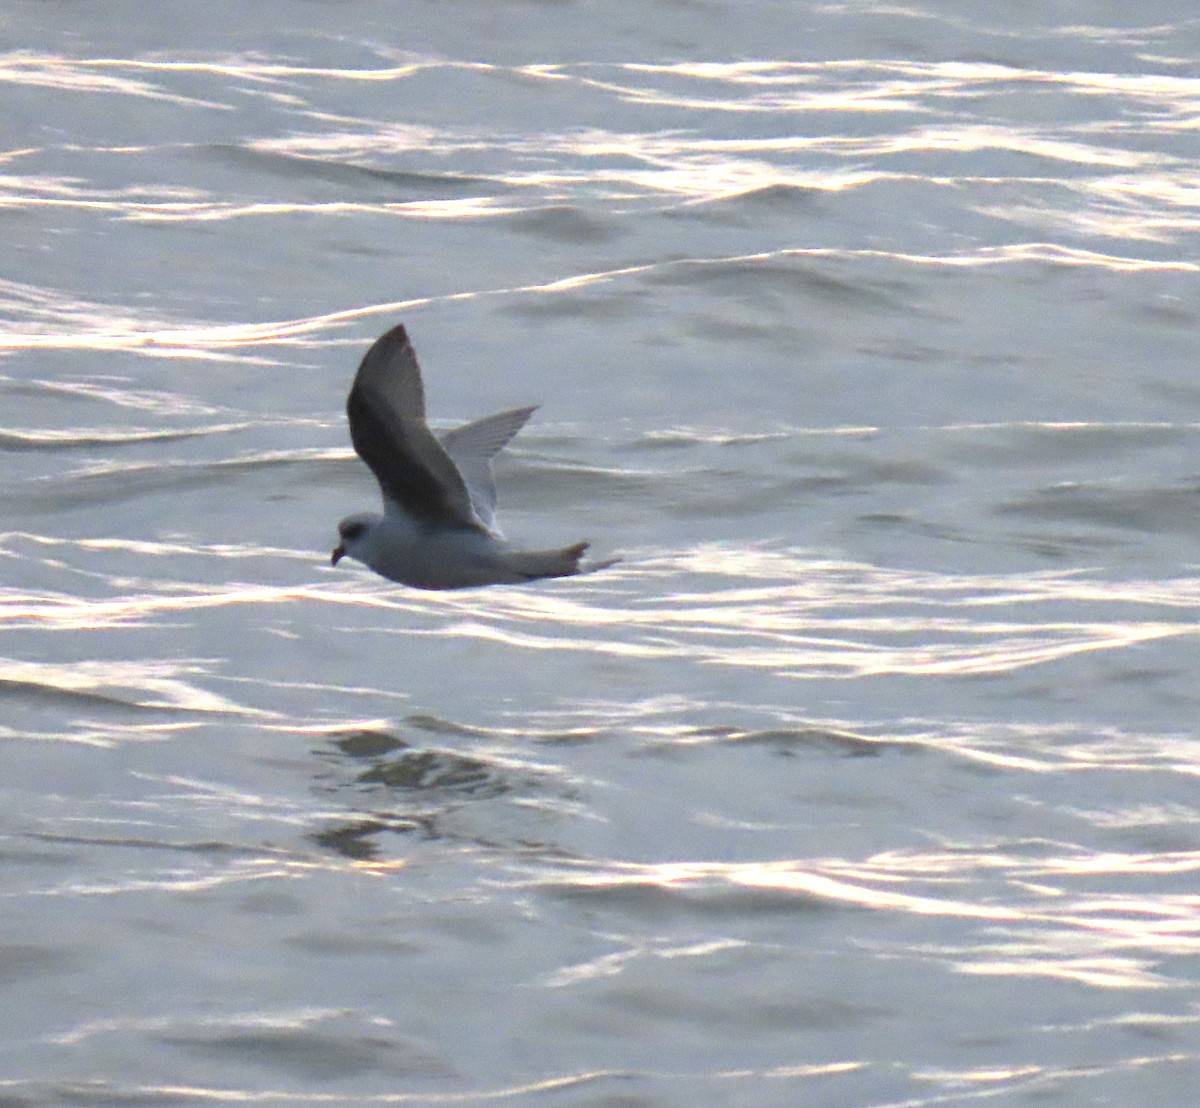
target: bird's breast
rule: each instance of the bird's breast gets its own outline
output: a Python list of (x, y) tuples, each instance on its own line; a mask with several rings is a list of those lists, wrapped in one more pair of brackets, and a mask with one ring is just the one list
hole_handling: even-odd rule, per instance
[(368, 564), (377, 572), (390, 579), (413, 587), (427, 589), (451, 589), (496, 583), (501, 579), (503, 547), (490, 535), (472, 528), (432, 528), (402, 517), (388, 516), (374, 536)]

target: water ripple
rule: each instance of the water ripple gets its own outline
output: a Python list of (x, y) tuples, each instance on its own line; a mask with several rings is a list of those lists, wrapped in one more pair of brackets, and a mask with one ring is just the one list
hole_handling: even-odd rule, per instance
[(158, 355), (220, 357), (232, 349), (255, 346), (311, 344), (314, 335), (360, 320), (382, 315), (392, 317), (412, 309), (482, 298), (565, 294), (608, 283), (674, 273), (683, 278), (721, 269), (799, 259), (874, 260), (908, 266), (940, 268), (948, 271), (1030, 263), (1067, 268), (1094, 268), (1119, 273), (1200, 272), (1200, 264), (1192, 261), (1123, 256), (1045, 242), (1026, 242), (936, 254), (921, 254), (875, 249), (789, 247), (753, 253), (674, 259), (577, 273), (539, 283), (478, 289), (371, 304), (309, 316), (259, 323), (178, 326), (127, 321), (114, 324), (106, 309), (95, 306), (82, 313), (73, 309), (65, 314), (79, 318), (72, 327), (38, 331), (0, 328), (0, 350), (88, 349), (137, 351)]
[[(759, 668), (794, 676), (954, 675), (1010, 672), (1086, 652), (1127, 649), (1137, 644), (1196, 634), (1190, 615), (1200, 603), (1196, 579), (1110, 582), (1078, 571), (994, 576), (919, 573), (816, 559), (788, 552), (709, 546), (681, 556), (636, 559), (607, 572), (605, 578), (555, 590), (494, 591), (485, 598), (474, 594), (423, 594), (362, 580), (286, 585), (228, 582), (200, 588), (186, 581), (158, 582), (154, 590), (99, 598), (12, 589), (0, 593), (0, 623), (43, 630), (151, 626), (166, 615), (248, 605), (273, 608), (313, 603), (338, 605), (362, 615), (392, 611), (436, 619), (434, 624), (393, 621), (378, 633), (482, 640), (530, 651), (581, 651), (600, 656), (688, 660), (704, 664)], [(667, 574), (711, 579), (704, 589), (641, 595), (654, 578)], [(213, 551), (222, 557), (261, 557), (262, 550), (233, 548)], [(293, 550), (284, 554), (301, 565), (317, 557)], [(157, 553), (156, 545), (126, 546), (129, 552)], [(1074, 610), (1086, 603), (1094, 614), (1081, 620)]]

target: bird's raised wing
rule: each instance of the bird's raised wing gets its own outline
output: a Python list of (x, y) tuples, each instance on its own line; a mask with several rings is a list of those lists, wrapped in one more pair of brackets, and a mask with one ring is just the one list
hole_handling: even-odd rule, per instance
[(457, 468), (465, 484), (473, 510), (482, 524), (496, 535), (500, 534), (496, 524), (496, 493), (491, 464), (492, 459), (522, 428), (537, 407), (531, 406), (504, 412), (478, 420), (443, 434), (439, 441)]
[(358, 369), (346, 404), (353, 448), (376, 475), (387, 510), (400, 509), (412, 518), (437, 524), (479, 527), (466, 484), (451, 458), (426, 425), (423, 383), (416, 357), (403, 325), (397, 325), (378, 339), (367, 352)]

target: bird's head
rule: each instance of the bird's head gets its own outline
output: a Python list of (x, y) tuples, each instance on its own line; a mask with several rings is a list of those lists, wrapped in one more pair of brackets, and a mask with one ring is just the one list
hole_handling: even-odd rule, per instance
[(343, 556), (349, 556), (364, 560), (360, 555), (363, 544), (380, 517), (373, 513), (359, 513), (342, 519), (338, 525), (339, 542), (331, 554), (331, 565), (336, 566)]

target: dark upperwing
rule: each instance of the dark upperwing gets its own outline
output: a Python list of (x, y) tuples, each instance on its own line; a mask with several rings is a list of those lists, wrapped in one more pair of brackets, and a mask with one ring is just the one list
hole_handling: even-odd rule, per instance
[(404, 326), (399, 324), (377, 339), (366, 353), (358, 369), (346, 405), (354, 449), (376, 476), (386, 505), (395, 504), (415, 519), (433, 524), (479, 528), (462, 475), (426, 424), (424, 391), (418, 363)]

